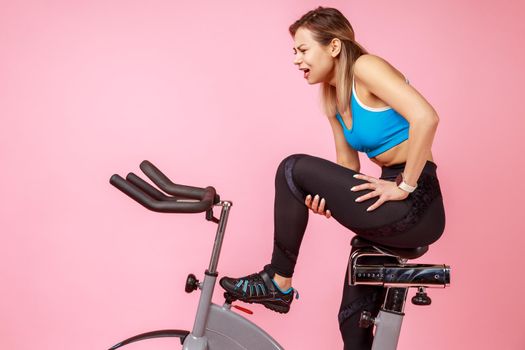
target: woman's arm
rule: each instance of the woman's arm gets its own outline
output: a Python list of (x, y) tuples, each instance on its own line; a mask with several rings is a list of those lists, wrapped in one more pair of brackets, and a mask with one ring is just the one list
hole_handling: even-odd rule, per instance
[(333, 117), (329, 117), (329, 119), (332, 129), (334, 137), (336, 151), (336, 155), (337, 163), (340, 165), (358, 172), (360, 171), (360, 163), (357, 151), (352, 148), (345, 139), (342, 127), (340, 123), (334, 115)]
[(410, 124), (408, 144), (408, 152), (404, 175), (405, 182), (414, 187), (430, 154), (433, 140), (439, 120), (436, 112), (420, 93), (407, 83), (401, 75), (386, 60), (374, 55), (367, 54), (358, 58), (354, 64), (354, 76), (371, 92), (402, 115)]
[[(357, 151), (350, 147), (344, 136), (343, 130), (341, 125), (335, 116), (329, 117), (329, 119), (333, 132), (336, 149), (336, 154), (337, 164), (355, 171), (355, 172), (359, 172), (360, 168), (360, 163)], [(330, 210), (324, 210), (326, 202), (324, 198), (321, 198), (317, 195), (313, 197), (310, 194), (305, 197), (305, 205), (315, 213), (323, 215), (327, 218), (331, 218), (331, 214)]]

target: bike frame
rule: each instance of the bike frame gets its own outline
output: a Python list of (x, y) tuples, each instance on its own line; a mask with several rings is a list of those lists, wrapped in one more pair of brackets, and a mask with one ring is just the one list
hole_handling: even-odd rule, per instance
[(184, 339), (183, 350), (229, 349), (279, 350), (283, 349), (269, 334), (249, 320), (231, 310), (231, 304), (225, 302), (222, 307), (212, 303), (212, 296), (218, 274), (216, 270), (219, 259), (230, 209), (232, 205), (232, 201), (222, 201), (216, 206), (222, 206), (221, 212), (209, 267), (205, 272), (204, 282), (200, 285), (201, 295), (192, 332)]
[[(424, 288), (444, 288), (450, 285), (450, 267), (446, 265), (418, 264), (407, 264), (408, 260), (381, 250), (376, 247), (359, 248), (349, 257), (349, 280), (351, 285), (374, 285), (386, 288), (385, 298), (377, 317), (373, 318), (369, 313), (363, 312), (360, 321), (366, 323), (365, 327), (375, 325), (375, 331), (372, 350), (396, 350), (401, 330), (404, 315), (404, 308), (409, 288), (418, 288), (424, 291)], [(359, 259), (366, 256), (387, 257), (397, 258), (399, 264), (388, 264), (370, 265), (360, 264)]]
[[(218, 274), (217, 267), (224, 238), (229, 212), (232, 205), (232, 201), (221, 201), (214, 206), (222, 206), (220, 219), (215, 218), (211, 209), (206, 214), (206, 218), (218, 224), (215, 240), (209, 265), (202, 283), (197, 283), (201, 293), (192, 332), (181, 330), (164, 330), (148, 332), (132, 337), (113, 346), (110, 350), (114, 350), (130, 343), (153, 338), (166, 337), (176, 337), (180, 338), (183, 350), (285, 350), (269, 334), (251, 321), (231, 310), (231, 303), (227, 299), (222, 307), (212, 302), (212, 297)], [(179, 202), (185, 201), (190, 202), (194, 200), (179, 200)]]

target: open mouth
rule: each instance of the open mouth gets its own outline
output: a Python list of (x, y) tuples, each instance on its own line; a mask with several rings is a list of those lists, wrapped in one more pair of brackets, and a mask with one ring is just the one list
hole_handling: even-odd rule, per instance
[(304, 72), (304, 78), (307, 78), (309, 75), (310, 70), (309, 69), (305, 69)]

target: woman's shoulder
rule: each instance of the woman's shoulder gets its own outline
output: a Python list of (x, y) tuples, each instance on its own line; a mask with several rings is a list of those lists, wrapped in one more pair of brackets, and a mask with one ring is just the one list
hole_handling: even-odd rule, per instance
[(353, 65), (353, 72), (356, 77), (361, 79), (374, 72), (378, 70), (382, 71), (387, 70), (396, 70), (388, 61), (381, 57), (377, 55), (373, 54), (363, 54), (356, 59)]
[(367, 53), (365, 53), (363, 54), (357, 58), (354, 64), (355, 64), (358, 62), (368, 62), (381, 61), (379, 60), (385, 61), (383, 58), (375, 54)]
[(359, 82), (364, 82), (372, 80), (386, 76), (396, 75), (404, 79), (406, 79), (404, 75), (385, 59), (377, 55), (371, 54), (363, 54), (356, 59), (353, 65), (352, 70), (354, 75)]

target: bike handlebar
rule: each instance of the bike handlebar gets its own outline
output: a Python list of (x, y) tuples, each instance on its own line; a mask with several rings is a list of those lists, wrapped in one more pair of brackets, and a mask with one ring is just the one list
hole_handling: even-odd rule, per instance
[(175, 184), (155, 166), (151, 162), (144, 160), (140, 165), (141, 170), (161, 189), (172, 196), (168, 196), (149, 184), (138, 176), (130, 172), (124, 180), (118, 173), (110, 177), (110, 183), (124, 193), (148, 209), (156, 212), (175, 213), (198, 213), (207, 211), (212, 208), (214, 204), (220, 202), (220, 198), (215, 189), (211, 186), (204, 188)]

